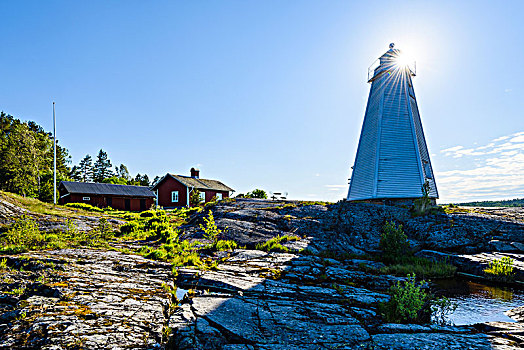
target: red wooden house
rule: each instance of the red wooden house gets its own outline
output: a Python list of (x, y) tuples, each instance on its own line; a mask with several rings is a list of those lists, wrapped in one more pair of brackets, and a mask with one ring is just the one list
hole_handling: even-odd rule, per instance
[(100, 183), (75, 182), (65, 181), (61, 181), (58, 187), (59, 195), (59, 204), (76, 203), (85, 203), (102, 208), (106, 207), (110, 207), (114, 209), (134, 211), (143, 211), (148, 209), (154, 204), (155, 198), (155, 193), (151, 191), (148, 187)]
[(165, 208), (190, 207), (189, 199), (191, 194), (195, 189), (199, 191), (203, 202), (206, 203), (210, 201), (215, 197), (220, 200), (224, 198), (228, 198), (234, 190), (217, 180), (203, 179), (199, 178), (199, 169), (191, 168), (191, 176), (176, 175), (168, 173), (151, 189), (157, 193), (157, 204)]

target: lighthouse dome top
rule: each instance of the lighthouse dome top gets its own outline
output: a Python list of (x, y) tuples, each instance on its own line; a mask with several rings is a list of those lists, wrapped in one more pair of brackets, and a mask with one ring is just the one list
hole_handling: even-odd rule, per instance
[(394, 43), (390, 43), (389, 46), (390, 49), (394, 49), (395, 44)]

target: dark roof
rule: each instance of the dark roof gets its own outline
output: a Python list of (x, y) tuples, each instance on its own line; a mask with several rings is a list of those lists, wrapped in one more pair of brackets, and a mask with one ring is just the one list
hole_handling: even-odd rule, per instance
[(141, 197), (155, 197), (155, 194), (148, 187), (142, 186), (137, 186), (113, 184), (99, 183), (76, 182), (63, 181), (59, 184), (63, 185), (67, 192), (72, 193), (88, 194), (109, 195)]
[(221, 182), (217, 180), (204, 179), (172, 174), (168, 173), (164, 178), (155, 185), (153, 189), (155, 189), (162, 181), (162, 180), (168, 176), (170, 176), (178, 181), (187, 187), (195, 188), (199, 190), (204, 190), (227, 191), (234, 191), (233, 189), (227, 186)]

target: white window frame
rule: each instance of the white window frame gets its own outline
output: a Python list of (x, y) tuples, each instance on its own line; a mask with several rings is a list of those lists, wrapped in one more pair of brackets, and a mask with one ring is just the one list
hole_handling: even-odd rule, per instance
[(90, 201), (90, 197), (83, 197), (82, 200), (85, 201)]
[(223, 197), (222, 193), (216, 193), (216, 197), (218, 201), (222, 200), (223, 198)]
[(205, 193), (206, 195), (205, 191), (201, 191), (200, 194), (200, 198), (204, 203), (205, 201), (205, 197), (206, 199)]
[(180, 202), (179, 201), (179, 191), (172, 191), (171, 194), (171, 202), (176, 203)]

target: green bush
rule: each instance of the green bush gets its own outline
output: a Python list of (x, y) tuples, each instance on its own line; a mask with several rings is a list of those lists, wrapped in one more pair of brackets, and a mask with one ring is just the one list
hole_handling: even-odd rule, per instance
[(43, 237), (40, 232), (38, 226), (34, 220), (29, 216), (24, 215), (16, 220), (15, 221), (5, 235), (5, 241), (9, 244), (17, 245), (22, 244), (32, 246), (39, 243), (43, 241)]
[(101, 213), (105, 211), (104, 210), (100, 208), (93, 206), (89, 204), (83, 203), (68, 203), (64, 205), (67, 207), (81, 209), (88, 211)]
[(489, 263), (489, 267), (483, 271), (490, 277), (490, 278), (501, 281), (505, 282), (509, 282), (514, 280), (515, 274), (513, 265), (514, 261), (511, 257), (502, 257), (501, 259), (497, 259)]
[(190, 206), (193, 207), (199, 206), (202, 202), (202, 200), (200, 196), (200, 191), (196, 189), (192, 190), (194, 191), (191, 191), (189, 202), (190, 202)]
[(386, 222), (383, 228), (383, 233), (381, 234), (379, 246), (381, 250), (382, 249), (385, 260), (395, 260), (405, 256), (408, 252), (409, 247), (409, 243), (403, 229), (402, 225), (396, 226), (394, 222)]
[(394, 286), (390, 288), (391, 299), (388, 303), (382, 304), (381, 308), (384, 316), (388, 322), (401, 323), (424, 323), (427, 319), (429, 310), (424, 310), (425, 306), (429, 306), (429, 294), (421, 288), (425, 282), (422, 281), (417, 284), (415, 279), (415, 275), (408, 275), (408, 280), (403, 282), (404, 283), (399, 282)]
[(151, 217), (145, 222), (144, 227), (145, 230), (153, 230), (158, 226), (164, 224), (168, 225), (167, 221), (167, 217), (161, 216), (163, 217), (152, 216), (154, 217)]
[(204, 217), (205, 226), (203, 225), (199, 225), (200, 227), (204, 232), (204, 238), (211, 241), (214, 245), (217, 242), (219, 234), (223, 231), (219, 229), (218, 228), (214, 220), (213, 212), (210, 210), (208, 214), (208, 218)]
[(130, 221), (120, 226), (120, 230), (121, 234), (125, 235), (129, 235), (139, 230), (140, 229), (140, 225), (138, 222), (134, 221)]
[(114, 234), (112, 226), (107, 220), (106, 218), (100, 218), (97, 228), (91, 231), (91, 240), (100, 242), (101, 241), (106, 241), (114, 239)]
[(4, 247), (0, 248), (0, 252), (7, 253), (19, 253), (31, 250), (56, 249), (61, 249), (66, 247), (83, 246), (94, 246), (107, 245), (106, 241), (113, 239), (113, 234), (111, 225), (103, 217), (100, 221), (99, 226), (88, 233), (79, 231), (71, 220), (66, 221), (65, 229), (63, 231), (58, 229), (50, 232), (40, 232), (36, 223), (30, 216), (23, 216), (15, 221), (4, 235), (0, 236), (0, 244)]
[(247, 193), (244, 197), (247, 198), (252, 198), (267, 199), (267, 193), (263, 190), (260, 189), (256, 189), (252, 191)]
[(140, 217), (145, 218), (153, 217), (157, 216), (155, 211), (153, 210), (146, 210), (148, 211), (144, 211), (139, 214)]

